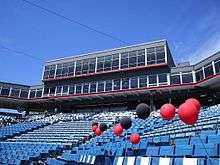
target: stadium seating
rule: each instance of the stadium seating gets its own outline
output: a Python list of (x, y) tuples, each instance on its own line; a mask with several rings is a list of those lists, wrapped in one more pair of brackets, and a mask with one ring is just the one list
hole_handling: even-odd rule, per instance
[[(211, 165), (220, 163), (220, 158), (219, 154), (220, 150), (220, 131), (218, 130), (220, 121), (220, 106), (209, 107), (202, 109), (196, 126), (188, 126), (182, 123), (177, 116), (171, 121), (164, 121), (160, 116), (155, 113), (145, 120), (138, 119), (133, 111), (127, 112), (107, 112), (96, 114), (92, 113), (83, 115), (58, 114), (47, 117), (37, 117), (25, 122), (8, 126), (1, 128), (7, 130), (10, 136), (5, 137), (4, 142), (0, 142), (0, 162), (4, 164), (12, 164), (29, 163), (38, 160), (43, 160), (46, 164), (51, 165), (78, 164), (104, 164), (108, 165), (112, 164), (121, 165), (140, 165), (147, 164), (152, 165), (157, 164), (166, 165), (195, 165)], [(123, 116), (131, 116), (132, 120), (132, 127), (126, 131), (119, 137), (114, 137), (112, 127), (106, 131), (100, 136), (96, 137), (92, 136), (81, 144), (80, 144), (84, 139), (93, 134), (91, 130), (91, 122), (95, 121), (108, 123), (110, 125)], [(133, 133), (139, 133), (141, 136), (141, 143), (134, 145), (125, 136)], [(74, 143), (73, 148), (66, 148), (67, 143), (69, 147)]]
[[(176, 117), (171, 121), (165, 121), (160, 118), (162, 117), (151, 117), (144, 121), (133, 117), (133, 122), (132, 127), (126, 132), (130, 133), (137, 132), (142, 135), (142, 139), (139, 145), (131, 145), (130, 141), (125, 141), (123, 137), (117, 138), (114, 137), (112, 130), (109, 130), (100, 137), (93, 138), (89, 143), (83, 144), (76, 148), (74, 154), (70, 152), (66, 153), (57, 159), (66, 162), (70, 161), (71, 162), (85, 163), (88, 157), (95, 156), (95, 163), (100, 156), (104, 155), (106, 159), (110, 157), (114, 158), (110, 164), (124, 165), (129, 164), (152, 164), (150, 165), (159, 164), (188, 164), (214, 164), (219, 163), (219, 144), (218, 125), (220, 118), (220, 114), (219, 107), (209, 107), (211, 108), (202, 109), (199, 118), (198, 123), (194, 126), (188, 126), (184, 124)], [(139, 154), (145, 149), (145, 154), (143, 155)], [(106, 141), (110, 138), (110, 142)], [(140, 126), (145, 126), (144, 129)], [(69, 157), (66, 155), (72, 155)], [(133, 150), (134, 148), (138, 151)], [(80, 157), (83, 159), (78, 159)]]

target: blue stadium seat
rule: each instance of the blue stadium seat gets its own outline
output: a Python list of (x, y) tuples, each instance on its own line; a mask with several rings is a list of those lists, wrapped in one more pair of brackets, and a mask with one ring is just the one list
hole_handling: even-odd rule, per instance
[(196, 137), (191, 137), (190, 142), (191, 145), (195, 145), (194, 144), (196, 145), (204, 143), (205, 145), (206, 141), (206, 138), (207, 140), (206, 136), (198, 136)]
[(149, 157), (142, 157), (138, 156), (136, 159), (135, 165), (150, 165), (151, 163), (151, 158)]
[(201, 133), (201, 135), (207, 135), (205, 136), (210, 135), (216, 135), (216, 130), (202, 130)]
[(175, 149), (175, 154), (173, 155), (178, 156), (184, 157), (187, 156), (192, 156), (193, 154), (193, 145), (177, 145)]
[(208, 143), (213, 144), (220, 144), (220, 135), (208, 135), (207, 139), (208, 137)]
[(220, 165), (220, 159), (218, 158), (209, 158), (211, 159), (206, 159), (206, 165)]
[(158, 156), (159, 152), (159, 147), (153, 146), (151, 147), (147, 147), (146, 154), (146, 156)]
[[(204, 146), (200, 144), (199, 145), (195, 145), (194, 156), (201, 157), (205, 157), (210, 156), (215, 157), (219, 156), (218, 153), (218, 145), (214, 144), (204, 144)], [(205, 149), (204, 147), (205, 145)]]
[(205, 165), (205, 160), (200, 158), (175, 158), (174, 161), (173, 165)]
[(175, 140), (175, 144), (178, 145), (188, 145), (190, 140), (189, 138), (178, 138), (176, 139)]
[(161, 146), (160, 149), (159, 156), (173, 156), (174, 154), (174, 146)]
[(115, 157), (113, 164), (114, 165), (123, 165), (124, 157)]
[(137, 158), (133, 157), (125, 157), (123, 163), (123, 165), (134, 165), (135, 163), (135, 159)]
[(160, 139), (161, 143), (169, 143), (170, 141), (170, 136), (166, 135), (168, 136), (161, 136)]

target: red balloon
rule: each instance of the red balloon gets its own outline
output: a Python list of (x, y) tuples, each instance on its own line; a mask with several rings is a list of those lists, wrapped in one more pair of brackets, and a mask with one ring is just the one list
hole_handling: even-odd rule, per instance
[(135, 134), (133, 134), (130, 136), (130, 140), (132, 144), (138, 144), (140, 141), (140, 136), (139, 135), (134, 133)]
[(93, 125), (92, 127), (92, 131), (95, 132), (98, 127), (97, 125)]
[(166, 120), (170, 120), (173, 119), (174, 115), (175, 117), (176, 110), (175, 106), (171, 104), (167, 103), (168, 104), (164, 104), (160, 109), (160, 113), (162, 117)]
[(98, 136), (99, 136), (103, 133), (102, 132), (99, 127), (95, 130), (95, 134)]
[(191, 99), (188, 99), (184, 102), (188, 102), (192, 103), (196, 106), (197, 112), (198, 114), (200, 111), (201, 105), (199, 101), (198, 100), (194, 98), (189, 98)]
[(190, 102), (186, 102), (182, 104), (179, 107), (178, 111), (179, 117), (185, 124), (189, 125), (193, 125), (197, 122), (198, 118), (198, 115), (197, 110), (195, 105)]
[(123, 132), (123, 129), (121, 125), (120, 124), (114, 127), (114, 133), (116, 136), (120, 136)]

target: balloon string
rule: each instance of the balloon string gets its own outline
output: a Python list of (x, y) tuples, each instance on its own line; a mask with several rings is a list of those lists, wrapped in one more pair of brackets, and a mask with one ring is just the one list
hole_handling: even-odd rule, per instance
[[(203, 142), (200, 135), (198, 135), (199, 138), (204, 148), (207, 155), (208, 160), (209, 160), (211, 165), (212, 165), (212, 163), (209, 155), (204, 143)], [(194, 128), (197, 128), (195, 127), (197, 126), (193, 125)]]

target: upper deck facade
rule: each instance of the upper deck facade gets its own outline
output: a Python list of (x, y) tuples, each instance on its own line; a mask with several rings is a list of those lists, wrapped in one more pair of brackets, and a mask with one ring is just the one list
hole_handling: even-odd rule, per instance
[(69, 79), (73, 79), (77, 77), (84, 77), (88, 76), (104, 74), (118, 72), (122, 72), (137, 69), (142, 69), (148, 67), (153, 67), (163, 65), (175, 66), (167, 44), (166, 40), (159, 40), (161, 41), (156, 41), (142, 44), (119, 48), (103, 51), (65, 58), (50, 61), (46, 62), (44, 69), (42, 78), (44, 82)]
[[(43, 83), (35, 86), (28, 86), (16, 84), (0, 82), (0, 106), (8, 107), (13, 101), (15, 106), (24, 104), (30, 106), (34, 104), (40, 104), (39, 108), (49, 101), (53, 107), (54, 102), (66, 102), (69, 104), (81, 105), (79, 104), (97, 103), (99, 99), (101, 103), (106, 102), (111, 103), (124, 101), (128, 102), (129, 97), (132, 101), (136, 100), (147, 99), (153, 95), (155, 95), (155, 99), (161, 100), (165, 100), (172, 97), (178, 100), (188, 97), (189, 91), (196, 96), (202, 95), (206, 92), (216, 92), (220, 94), (220, 51), (193, 65), (186, 63), (183, 65), (175, 65), (166, 40), (158, 41), (125, 47), (77, 56), (70, 57), (49, 61), (45, 64), (42, 77)], [(164, 95), (165, 91), (169, 95)], [(158, 97), (156, 95), (159, 91)]]

